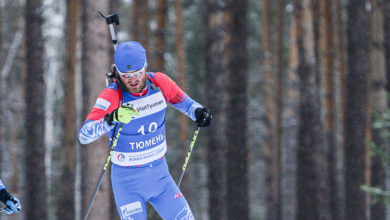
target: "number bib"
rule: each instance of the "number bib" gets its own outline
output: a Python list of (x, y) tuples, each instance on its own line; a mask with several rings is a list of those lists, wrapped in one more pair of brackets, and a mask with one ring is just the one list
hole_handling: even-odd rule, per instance
[(124, 125), (118, 140), (117, 146), (114, 151), (111, 160), (114, 163), (123, 166), (132, 166), (146, 164), (158, 159), (165, 155), (167, 148), (165, 133), (165, 114), (167, 106), (166, 102), (162, 93), (158, 88), (154, 89), (150, 87), (148, 93), (142, 97), (135, 97), (126, 92), (123, 93), (123, 103), (129, 105), (140, 112), (129, 124)]

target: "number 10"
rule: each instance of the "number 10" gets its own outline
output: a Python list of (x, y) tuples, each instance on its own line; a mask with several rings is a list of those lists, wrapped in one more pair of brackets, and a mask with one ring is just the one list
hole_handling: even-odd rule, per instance
[[(157, 123), (158, 122), (152, 122), (149, 124), (148, 131), (150, 133), (154, 132), (156, 131), (158, 126)], [(142, 133), (140, 134), (145, 135), (145, 127), (143, 124), (138, 131), (136, 132), (138, 133)]]

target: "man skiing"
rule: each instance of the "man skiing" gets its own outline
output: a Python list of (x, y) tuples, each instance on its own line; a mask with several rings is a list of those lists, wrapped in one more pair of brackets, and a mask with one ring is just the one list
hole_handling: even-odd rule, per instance
[(18, 213), (21, 209), (20, 201), (16, 198), (11, 195), (6, 189), (5, 185), (3, 184), (1, 180), (0, 181), (0, 201), (4, 203), (6, 206), (4, 209), (4, 213), (9, 214), (11, 214)]
[(105, 88), (98, 97), (96, 103), (79, 132), (79, 139), (82, 144), (87, 144), (97, 139), (106, 132), (110, 138), (110, 144), (113, 145), (113, 139), (121, 125), (123, 125), (111, 158), (112, 163), (111, 170), (111, 178), (116, 205), (122, 220), (135, 220), (147, 218), (146, 207), (146, 202), (150, 203), (163, 219), (194, 219), (188, 203), (170, 175), (165, 157), (167, 148), (165, 130), (165, 116), (168, 102), (189, 117), (201, 127), (209, 126), (212, 118), (210, 110), (204, 107), (192, 99), (185, 93), (165, 74), (158, 72), (146, 72), (147, 65), (146, 52), (142, 45), (135, 41), (130, 41), (118, 45), (114, 55), (116, 70), (116, 81)]

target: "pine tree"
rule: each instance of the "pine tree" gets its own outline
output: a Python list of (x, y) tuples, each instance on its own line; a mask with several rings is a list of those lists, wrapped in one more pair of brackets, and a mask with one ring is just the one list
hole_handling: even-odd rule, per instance
[(165, 45), (166, 25), (167, 21), (167, 16), (168, 4), (167, 0), (157, 0), (156, 19), (157, 24), (157, 28), (154, 35), (155, 35), (155, 44), (154, 59), (153, 66), (157, 71), (161, 71), (161, 72), (165, 71), (164, 67), (165, 63), (164, 59)]
[[(97, 97), (101, 91), (105, 87), (104, 80), (104, 75), (110, 67), (110, 59), (109, 55), (110, 49), (109, 33), (106, 24), (102, 18), (96, 14), (95, 7), (102, 11), (108, 11), (109, 4), (107, 0), (83, 0), (82, 9), (83, 20), (82, 27), (83, 31), (82, 42), (82, 55), (83, 111), (82, 109), (83, 118), (85, 118), (94, 105)], [(82, 211), (84, 215), (101, 170), (105, 162), (109, 148), (107, 136), (105, 136), (86, 146), (81, 146), (82, 180)], [(100, 187), (99, 191), (89, 215), (89, 219), (109, 219), (110, 215), (110, 200), (111, 190), (109, 182), (109, 178), (104, 178)]]
[(323, 128), (321, 118), (321, 114), (320, 91), (317, 85), (319, 85), (317, 71), (315, 55), (315, 33), (313, 27), (313, 10), (310, 6), (310, 0), (305, 0), (301, 1), (294, 1), (294, 16), (296, 20), (297, 28), (297, 36), (296, 40), (298, 55), (298, 67), (297, 71), (299, 79), (299, 102), (298, 106), (297, 163), (297, 219), (301, 220), (322, 219), (330, 219), (330, 212), (328, 204), (327, 171), (325, 154), (323, 144)]
[[(381, 0), (373, 0), (373, 10), (371, 14), (370, 25), (370, 72), (368, 88), (369, 95), (368, 106), (371, 110), (371, 114), (366, 115), (371, 119), (371, 124), (375, 123), (376, 118), (384, 113), (388, 107), (387, 103), (386, 84), (386, 72), (384, 42), (384, 22), (383, 17), (384, 17), (382, 9), (383, 1)], [(386, 173), (380, 155), (376, 155), (371, 158), (371, 186), (384, 189), (386, 186)], [(385, 204), (381, 202), (377, 203), (371, 204), (371, 219), (386, 219), (386, 213)], [(372, 125), (369, 125), (371, 129), (371, 137), (376, 146), (381, 146), (385, 145), (385, 141), (381, 135), (379, 129), (374, 129)]]
[(27, 71), (25, 92), (26, 94), (25, 101), (26, 105), (26, 128), (25, 163), (26, 197), (24, 204), (24, 211), (29, 219), (47, 219), (46, 192), (46, 179), (44, 159), (45, 153), (44, 133), (45, 127), (44, 106), (45, 85), (43, 64), (44, 44), (44, 40), (42, 34), (42, 29), (43, 19), (42, 10), (43, 2), (38, 0), (28, 0), (26, 3), (25, 21), (26, 20), (25, 28), (26, 52), (26, 65)]
[[(133, 40), (140, 42), (147, 52), (147, 59), (150, 61), (151, 54), (149, 53), (150, 45), (149, 47), (150, 34), (150, 30), (149, 32), (150, 26), (150, 16), (149, 1), (147, 0), (135, 0), (132, 4), (132, 12), (130, 15), (131, 23), (130, 21), (131, 27), (130, 27), (132, 39)], [(153, 66), (152, 62), (150, 64)]]
[[(66, 23), (66, 45), (67, 50), (66, 59), (66, 68), (67, 70), (65, 78), (65, 91), (64, 104), (63, 108), (65, 109), (64, 126), (65, 127), (64, 134), (63, 154), (64, 162), (61, 179), (60, 190), (58, 200), (58, 216), (64, 219), (75, 219), (75, 198), (74, 200), (75, 187), (76, 147), (77, 143), (76, 134), (77, 136), (76, 120), (75, 87), (75, 76), (77, 59), (76, 58), (76, 47), (78, 39), (77, 33), (78, 25), (79, 24), (81, 4), (78, 0), (67, 0)], [(67, 207), (66, 209), (61, 207)]]
[(226, 78), (227, 63), (224, 58), (227, 36), (223, 33), (227, 26), (225, 18), (227, 12), (222, 0), (204, 0), (205, 9), (204, 13), (205, 25), (205, 70), (208, 74), (206, 85), (208, 89), (208, 101), (207, 105), (211, 110), (214, 116), (212, 123), (208, 128), (207, 158), (208, 174), (208, 190), (210, 194), (208, 203), (210, 207), (214, 207), (209, 209), (209, 215), (210, 219), (227, 219), (226, 194), (226, 154), (227, 138), (225, 133), (226, 131), (226, 99), (227, 101)]
[(267, 219), (274, 220), (280, 220), (282, 217), (281, 179), (282, 133), (282, 101), (283, 63), (283, 42), (284, 20), (283, 14), (284, 8), (284, 0), (274, 1), (269, 0), (264, 2), (262, 13), (263, 27), (262, 39), (263, 53), (265, 54), (263, 63), (264, 67), (265, 112), (265, 146), (264, 150), (265, 158), (265, 175), (266, 193)]
[(368, 33), (368, 15), (365, 9), (365, 0), (352, 0), (348, 2), (347, 9), (348, 22), (347, 29), (348, 47), (347, 45), (348, 55), (348, 73), (346, 81), (346, 89), (345, 126), (345, 141), (344, 146), (345, 150), (345, 178), (346, 200), (346, 210), (345, 219), (364, 220), (368, 219), (369, 214), (368, 209), (368, 202), (366, 194), (359, 188), (368, 181), (365, 177), (367, 168), (367, 147), (366, 141), (367, 119), (367, 111), (366, 107), (367, 99), (367, 74), (369, 71), (368, 44), (369, 40)]
[(296, 187), (297, 177), (296, 154), (298, 146), (297, 146), (298, 114), (299, 91), (298, 84), (299, 81), (297, 72), (298, 62), (298, 53), (296, 41), (297, 33), (296, 19), (293, 15), (291, 18), (290, 31), (290, 49), (287, 80), (285, 88), (286, 92), (286, 96), (283, 111), (283, 139), (282, 143), (283, 151), (283, 164), (287, 164), (282, 169), (284, 176), (282, 183), (283, 191), (283, 219), (290, 220), (296, 220), (297, 198)]
[(228, 36), (226, 36), (228, 40), (227, 50), (225, 54), (227, 65), (228, 80), (227, 87), (228, 91), (227, 118), (227, 128), (226, 132), (227, 136), (227, 170), (228, 174), (227, 181), (227, 207), (228, 219), (249, 219), (249, 205), (248, 182), (248, 173), (247, 116), (246, 112), (248, 103), (246, 93), (247, 89), (247, 36), (247, 21), (246, 17), (248, 8), (248, 0), (227, 0), (226, 4), (228, 15), (226, 19), (229, 24), (227, 32)]

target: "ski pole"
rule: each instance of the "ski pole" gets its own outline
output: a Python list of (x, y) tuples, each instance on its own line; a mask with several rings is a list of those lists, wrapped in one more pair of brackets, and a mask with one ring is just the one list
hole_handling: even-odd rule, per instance
[(106, 16), (102, 13), (100, 11), (96, 11), (104, 18), (105, 18), (106, 22), (109, 27), (110, 32), (112, 40), (113, 46), (114, 46), (114, 50), (116, 50), (117, 39), (115, 33), (113, 25), (114, 22), (117, 25), (119, 25), (119, 17), (117, 13), (116, 13)]
[(106, 161), (106, 162), (102, 170), (94, 191), (91, 198), (86, 212), (84, 216), (83, 220), (87, 220), (88, 216), (93, 204), (95, 198), (98, 190), (101, 184), (102, 180), (103, 177), (110, 162), (113, 151), (117, 144), (118, 139), (123, 126), (123, 123), (121, 123), (116, 135), (113, 140), (113, 143), (107, 158)]
[(190, 157), (196, 140), (200, 129), (200, 127), (198, 124), (197, 126), (192, 139), (188, 152), (186, 156), (185, 161), (183, 165), (182, 170), (178, 183), (178, 187), (180, 188), (180, 184), (181, 184), (183, 176), (185, 171)]
[[(106, 16), (102, 13), (99, 11), (96, 12), (101, 15), (106, 21), (106, 22), (109, 27), (110, 32), (113, 45), (114, 49), (116, 52), (117, 40), (115, 32), (113, 25), (114, 23), (117, 25), (119, 25), (119, 17), (117, 13), (116, 13)], [(113, 82), (113, 78), (115, 77), (114, 70), (115, 65), (111, 66), (111, 72), (107, 73), (106, 76), (105, 83), (106, 81), (106, 86), (107, 86)]]

